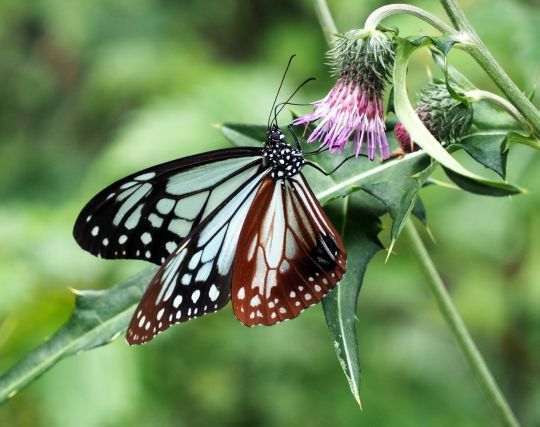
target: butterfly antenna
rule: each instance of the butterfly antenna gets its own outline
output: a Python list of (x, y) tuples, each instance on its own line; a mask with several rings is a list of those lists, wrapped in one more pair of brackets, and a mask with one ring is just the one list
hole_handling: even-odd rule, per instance
[(271, 108), (270, 111), (268, 119), (267, 126), (269, 129), (271, 123), (272, 113), (276, 104), (279, 94), (285, 79), (286, 75), (291, 64), (296, 55), (294, 53), (289, 59), (289, 60), (284, 72), (280, 83), (276, 94)]
[[(316, 78), (314, 77), (310, 77), (301, 83), (289, 97), (285, 102), (282, 102), (276, 105), (275, 104), (274, 113), (274, 120), (277, 126), (277, 117), (281, 112), (286, 105), (295, 105), (289, 102), (291, 101), (291, 100), (301, 88), (311, 81), (316, 80)], [(281, 107), (278, 112), (277, 110), (280, 105)], [(303, 105), (301, 104), (295, 104), (298, 105)]]
[(303, 103), (285, 102), (281, 102), (277, 104), (275, 108), (277, 108), (281, 106), (289, 105), (294, 106), (306, 106), (313, 105), (310, 103)]

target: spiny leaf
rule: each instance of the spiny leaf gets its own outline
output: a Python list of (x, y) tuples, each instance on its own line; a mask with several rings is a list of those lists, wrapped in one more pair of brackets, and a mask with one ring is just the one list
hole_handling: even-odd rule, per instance
[(150, 268), (121, 284), (103, 291), (75, 291), (75, 308), (69, 320), (50, 338), (16, 364), (0, 377), (0, 403), (4, 402), (33, 381), (65, 357), (106, 344), (112, 341), (126, 330), (133, 311), (150, 279), (155, 274), (156, 268)]
[(383, 247), (377, 237), (381, 227), (380, 221), (371, 207), (370, 196), (366, 193), (359, 192), (344, 200), (341, 218), (342, 224), (342, 232), (347, 250), (347, 270), (339, 285), (328, 295), (323, 300), (323, 306), (326, 320), (338, 359), (348, 381), (352, 393), (361, 407), (360, 394), (360, 364), (356, 328), (356, 311), (358, 298), (367, 266), (372, 257)]
[(506, 174), (506, 168), (508, 153), (508, 132), (478, 132), (464, 137), (455, 147), (464, 149), (468, 154), (478, 162), (488, 168), (494, 171), (504, 179)]
[(522, 193), (524, 190), (516, 188), (513, 192), (506, 188), (499, 188), (485, 184), (485, 183), (454, 172), (453, 170), (443, 167), (446, 174), (452, 181), (462, 189), (475, 194), (484, 195), (495, 197), (499, 197)]
[(411, 213), (416, 216), (421, 223), (425, 226), (427, 225), (427, 215), (424, 204), (423, 203), (420, 197), (417, 197)]

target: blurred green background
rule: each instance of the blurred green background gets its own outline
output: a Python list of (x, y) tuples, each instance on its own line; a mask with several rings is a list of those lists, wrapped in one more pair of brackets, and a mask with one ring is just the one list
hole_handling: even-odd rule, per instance
[[(263, 124), (289, 54), (299, 54), (288, 78), (286, 93), (309, 75), (319, 77), (296, 100), (307, 102), (322, 96), (330, 84), (323, 57), (326, 47), (310, 1), (279, 0), (163, 1), (139, 0), (45, 0), (33, 2), (3, 0), (0, 4), (0, 368), (1, 372), (53, 333), (68, 318), (74, 299), (68, 288), (107, 288), (145, 267), (144, 262), (99, 260), (80, 250), (71, 236), (72, 225), (83, 204), (106, 184), (133, 171), (166, 160), (228, 145), (213, 124), (226, 121)], [(64, 361), (0, 408), (0, 425), (12, 427), (185, 426), (495, 426), (493, 415), (434, 305), (424, 280), (402, 242), (387, 264), (380, 252), (368, 269), (357, 311), (363, 374), (361, 413), (351, 395), (332, 348), (320, 305), (293, 321), (270, 328), (247, 329), (234, 319), (229, 307), (219, 313), (172, 329), (144, 347), (130, 349), (123, 340)], [(511, 198), (484, 198), (449, 189), (429, 188), (422, 193), (436, 243), (428, 245), (468, 326), (524, 426), (540, 426), (540, 186), (540, 156), (521, 146), (510, 153), (509, 179), (529, 189), (528, 194)], [(463, 7), (490, 49), (523, 91), (531, 89), (539, 73), (540, 7), (537, 1), (461, 0)], [(336, 0), (329, 2), (341, 31), (357, 27), (381, 1)], [(481, 88), (495, 90), (475, 63), (459, 53), (452, 55), (453, 63)], [(410, 83), (413, 90), (426, 82), (430, 56), (418, 53), (411, 67)], [(428, 25), (408, 17), (389, 20), (388, 25), (400, 25), (402, 35), (429, 33)], [(443, 16), (438, 1), (414, 1), (418, 5)]]

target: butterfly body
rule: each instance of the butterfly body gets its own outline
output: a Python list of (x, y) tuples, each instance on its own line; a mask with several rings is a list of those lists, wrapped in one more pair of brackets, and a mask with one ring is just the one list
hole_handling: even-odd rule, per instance
[(340, 237), (326, 216), (300, 170), (306, 163), (302, 152), (287, 143), (283, 133), (275, 124), (268, 129), (263, 148), (235, 148), (220, 150), (180, 159), (143, 170), (114, 183), (96, 195), (81, 212), (75, 225), (74, 236), (82, 248), (105, 258), (126, 258), (146, 260), (161, 265), (138, 305), (128, 329), (127, 340), (130, 344), (143, 344), (171, 326), (221, 309), (231, 300), (235, 316), (247, 326), (275, 324), (295, 317), (306, 308), (318, 302), (339, 282), (346, 269), (346, 254)]
[(293, 148), (292, 146), (285, 142), (285, 137), (282, 131), (276, 126), (272, 126), (268, 131), (265, 145), (263, 149), (263, 156), (265, 160), (265, 164), (268, 164), (271, 168), (270, 176), (275, 180), (294, 177), (301, 169), (305, 164), (305, 160), (301, 151)]

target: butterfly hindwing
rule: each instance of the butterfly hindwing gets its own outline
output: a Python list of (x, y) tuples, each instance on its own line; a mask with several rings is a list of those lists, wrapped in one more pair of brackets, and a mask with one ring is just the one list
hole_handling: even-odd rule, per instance
[(84, 208), (77, 219), (74, 230), (74, 237), (82, 248), (104, 258), (116, 258), (141, 259), (161, 265), (188, 234), (229, 196), (257, 173), (260, 163), (260, 150), (255, 148), (230, 148), (179, 159), (140, 171), (114, 183), (95, 196)]
[(261, 181), (268, 171), (260, 167), (255, 176), (243, 184), (241, 188), (226, 201), (220, 209), (216, 210), (195, 228), (161, 267), (151, 282), (132, 318), (126, 338), (130, 344), (141, 344), (150, 340), (158, 333), (177, 323), (217, 311), (229, 302), (231, 289), (232, 264), (243, 222)]
[(244, 222), (233, 266), (232, 302), (235, 315), (243, 323), (250, 326), (259, 324), (270, 325), (295, 317), (306, 308), (318, 302), (339, 282), (346, 269), (346, 253), (341, 239), (300, 173), (291, 179), (274, 181), (268, 176), (259, 189)]

